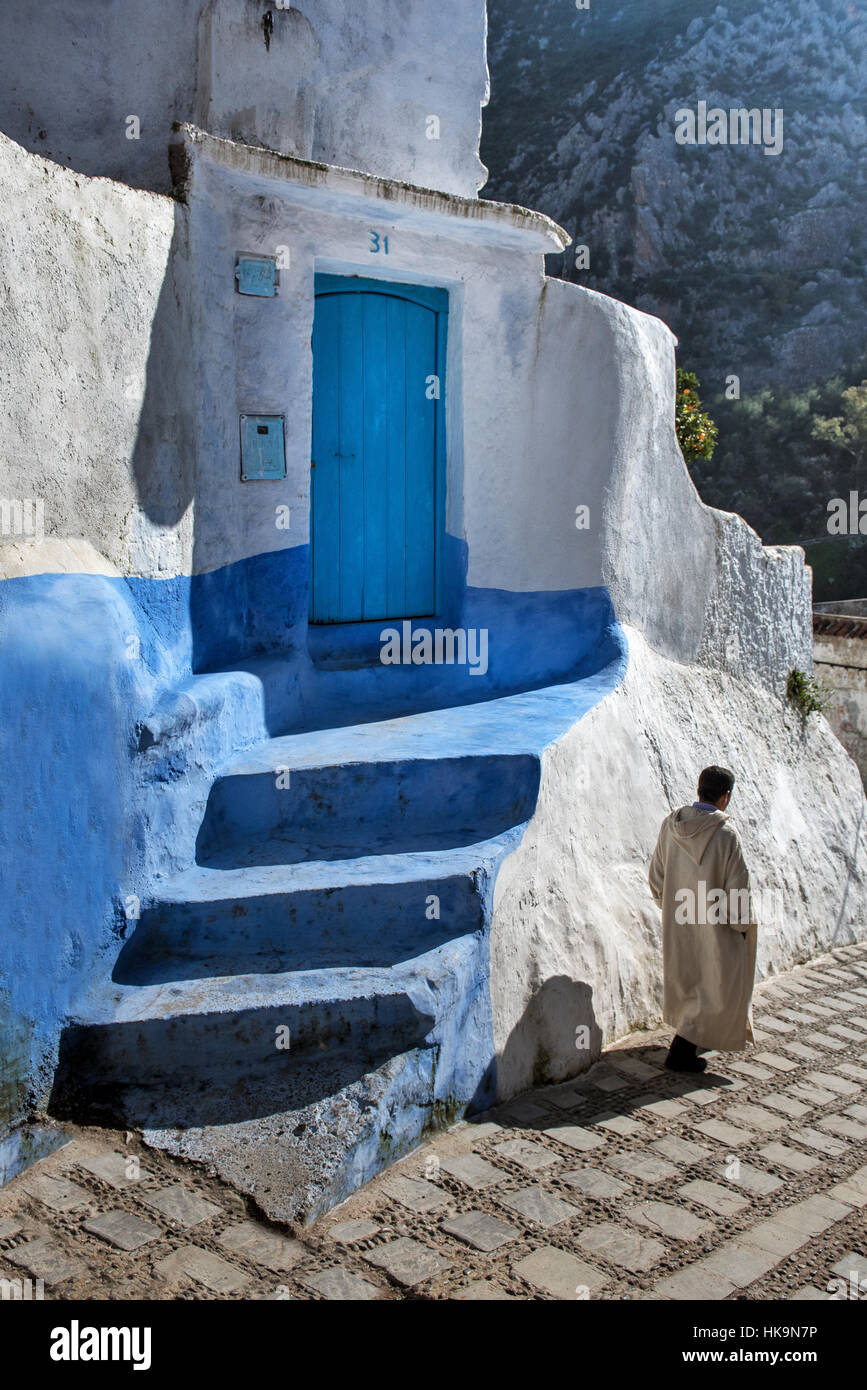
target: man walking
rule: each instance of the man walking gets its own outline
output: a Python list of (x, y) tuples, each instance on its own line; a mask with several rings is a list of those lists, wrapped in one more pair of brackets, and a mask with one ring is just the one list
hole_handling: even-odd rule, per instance
[(752, 1039), (751, 1006), (755, 967), (757, 930), (752, 918), (749, 876), (737, 832), (726, 813), (736, 778), (726, 769), (713, 765), (700, 772), (697, 802), (671, 812), (662, 824), (649, 870), (649, 884), (654, 900), (662, 911), (664, 996), (663, 1018), (676, 1030), (665, 1065), (675, 1071), (700, 1072), (707, 1067), (696, 1048), (739, 1051)]

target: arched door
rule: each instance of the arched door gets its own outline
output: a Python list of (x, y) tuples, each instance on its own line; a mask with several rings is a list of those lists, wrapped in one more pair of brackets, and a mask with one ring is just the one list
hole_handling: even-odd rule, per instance
[(313, 338), (313, 414), (311, 468), (311, 622), (340, 623), (434, 614), (438, 606), (438, 575), (444, 519), (444, 367), (448, 297), (444, 290), (352, 277), (317, 275)]

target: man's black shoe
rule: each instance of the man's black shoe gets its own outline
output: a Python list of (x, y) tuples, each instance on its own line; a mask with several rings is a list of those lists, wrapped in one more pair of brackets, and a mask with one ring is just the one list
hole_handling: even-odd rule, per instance
[(706, 1060), (693, 1054), (673, 1054), (670, 1051), (664, 1063), (665, 1068), (676, 1071), (699, 1073), (706, 1070), (707, 1064)]

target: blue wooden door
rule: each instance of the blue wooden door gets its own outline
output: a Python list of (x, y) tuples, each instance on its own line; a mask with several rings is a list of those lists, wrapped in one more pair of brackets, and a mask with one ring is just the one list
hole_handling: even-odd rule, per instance
[(313, 339), (313, 416), (311, 466), (311, 620), (315, 623), (342, 623), (433, 614), (437, 609), (438, 570), (444, 521), (444, 375), (447, 296), (445, 291), (353, 277), (317, 275)]

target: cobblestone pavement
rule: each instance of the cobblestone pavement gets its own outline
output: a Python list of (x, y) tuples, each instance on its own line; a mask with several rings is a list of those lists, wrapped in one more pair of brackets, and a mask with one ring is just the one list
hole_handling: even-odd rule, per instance
[(247, 1201), (204, 1170), (143, 1147), (134, 1135), (78, 1128), (72, 1141), (0, 1189), (0, 1279), (43, 1279), (45, 1299), (597, 1299), (828, 1300), (834, 1279), (840, 1296), (864, 1297), (867, 1290), (867, 943), (845, 947), (756, 988), (756, 1043), (741, 1054), (711, 1054), (703, 1077), (677, 1075), (662, 1068), (670, 1031), (622, 1039), (579, 1079), (532, 1093), (436, 1136), (310, 1227), (290, 1234), (258, 1220)]

